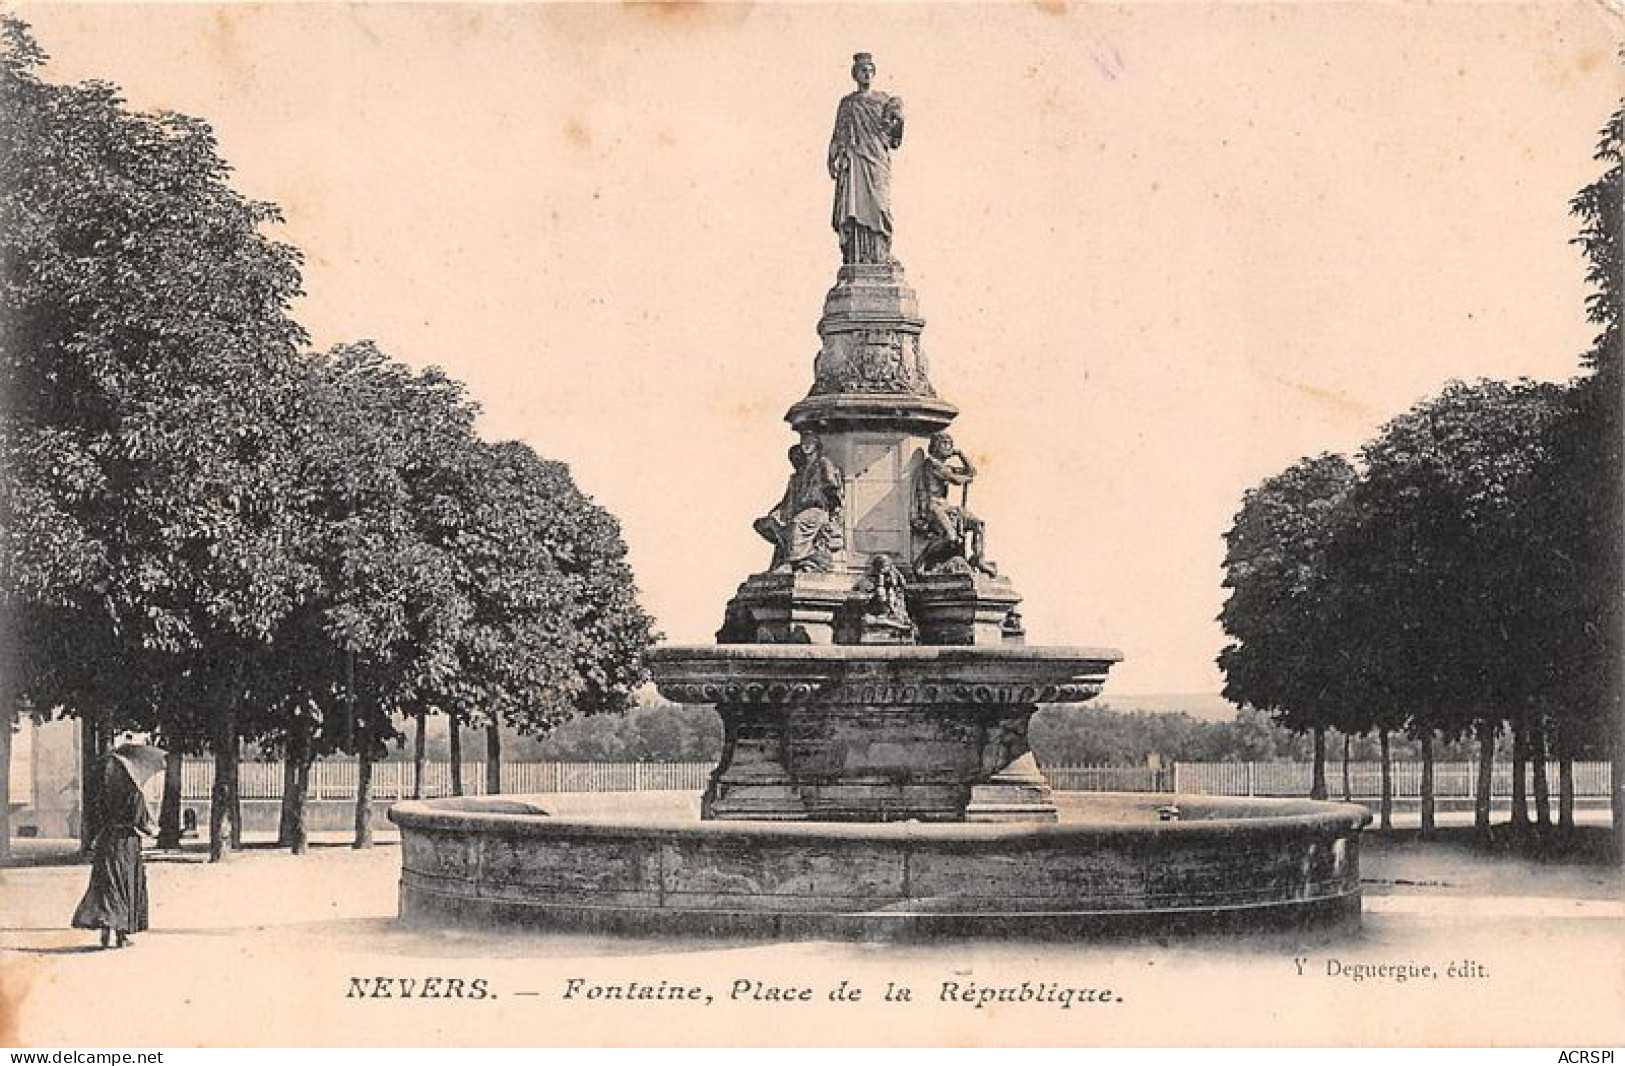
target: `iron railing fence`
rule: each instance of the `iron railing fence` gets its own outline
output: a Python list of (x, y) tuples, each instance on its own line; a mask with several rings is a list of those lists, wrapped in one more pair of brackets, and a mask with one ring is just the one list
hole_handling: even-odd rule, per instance
[[(1308, 796), (1312, 779), (1311, 762), (1177, 762), (1162, 767), (1045, 765), (1042, 770), (1053, 787), (1061, 791), (1179, 792), (1236, 796)], [(696, 791), (704, 789), (714, 766), (708, 762), (515, 762), (501, 764), (501, 791), (514, 794), (563, 792)], [(310, 771), (309, 800), (343, 800), (355, 798), (359, 764), (349, 757), (316, 760)], [(281, 761), (245, 761), (239, 764), (239, 790), (244, 800), (280, 799), (284, 775)], [(371, 790), (375, 800), (410, 799), (414, 793), (414, 764), (394, 761), (373, 764)], [(1439, 762), (1434, 765), (1434, 794), (1443, 801), (1473, 797), (1478, 767), (1470, 762)], [(1607, 797), (1610, 791), (1611, 765), (1600, 760), (1574, 763), (1575, 795), (1584, 798)], [(182, 794), (186, 800), (207, 800), (213, 776), (213, 760), (193, 757), (183, 761)], [(1350, 793), (1355, 799), (1375, 799), (1381, 795), (1381, 768), (1378, 762), (1362, 761), (1349, 763)], [(1395, 761), (1390, 765), (1395, 799), (1414, 799), (1420, 797), (1421, 762)], [(429, 760), (424, 766), (422, 794), (426, 799), (453, 795), (450, 762)], [(465, 761), (462, 765), (463, 790), (468, 796), (485, 793), (485, 762)], [(1511, 765), (1495, 764), (1491, 796), (1502, 800), (1512, 795)], [(1328, 759), (1326, 773), (1329, 795), (1342, 797), (1342, 762)], [(1547, 765), (1552, 793), (1557, 792), (1559, 769), (1555, 761)], [(1532, 768), (1526, 784), (1532, 796)]]

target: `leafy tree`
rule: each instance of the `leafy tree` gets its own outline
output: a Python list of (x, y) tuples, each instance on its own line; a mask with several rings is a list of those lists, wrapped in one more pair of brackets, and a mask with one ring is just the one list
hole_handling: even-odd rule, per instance
[(1536, 481), (1546, 469), (1544, 442), (1558, 410), (1558, 388), (1550, 385), (1481, 381), (1473, 384), (1451, 383), (1438, 395), (1391, 421), (1361, 452), (1367, 468), (1353, 507), (1361, 522), (1359, 548), (1374, 567), (1387, 567), (1371, 612), (1397, 632), (1384, 650), (1391, 683), (1401, 683), (1417, 734), (1429, 743), (1434, 733), (1476, 735), (1480, 753), (1476, 822), (1483, 832), (1489, 831), (1491, 770), (1497, 731), (1538, 693), (1546, 678), (1529, 666), (1529, 650), (1541, 640), (1541, 618), (1530, 606), (1541, 601), (1544, 566), (1537, 531), (1544, 519), (1530, 510)]
[[(6, 470), (5, 607), (26, 635), (51, 632), (100, 653), (55, 670), (49, 685), (21, 695), (36, 707), (63, 706), (86, 721), (93, 739), (134, 706), (161, 713), (167, 704), (135, 684), (168, 675), (189, 677), (209, 711), (217, 768), (212, 835), (219, 848), (221, 820), (235, 804), (234, 762), (246, 659), (310, 585), (291, 548), (301, 533), (284, 501), (292, 488), (285, 425), (270, 416), (284, 398), (303, 335), (287, 310), (300, 285), (297, 252), (260, 234), (278, 212), (234, 193), (208, 125), (183, 115), (131, 113), (107, 84), (51, 85), (36, 77), (43, 56), (19, 21), (7, 20), (0, 72), (0, 161), (1, 320), (7, 323), (0, 360), (7, 402), (0, 444)], [(23, 641), (11, 658), (36, 660)]]
[(1359, 686), (1360, 702), (1347, 708), (1341, 723), (1345, 729), (1377, 732), (1382, 773), (1379, 827), (1391, 830), (1393, 801), (1392, 766), (1394, 733), (1404, 731), (1418, 743), (1422, 769), (1422, 820), (1424, 832), (1432, 831), (1434, 814), (1432, 787), (1437, 722), (1426, 710), (1438, 697), (1431, 660), (1418, 651), (1429, 636), (1428, 599), (1418, 595), (1417, 563), (1404, 554), (1414, 543), (1402, 536), (1403, 524), (1396, 525), (1396, 511), (1416, 498), (1401, 492), (1398, 503), (1384, 492), (1387, 484), (1380, 476), (1374, 483), (1368, 474), (1354, 484), (1340, 509), (1327, 558), (1331, 588), (1337, 600), (1345, 655), (1352, 681)]
[(1031, 720), (1030, 737), (1034, 751), (1045, 765), (1094, 765), (1143, 766), (1153, 754), (1165, 760), (1199, 762), (1297, 760), (1308, 756), (1297, 735), (1272, 721), (1268, 714), (1244, 705), (1230, 721), (1203, 721), (1183, 712), (1125, 712), (1114, 709), (1108, 701), (1088, 704), (1043, 707)]
[(355, 823), (357, 847), (370, 844), (370, 770), (395, 734), (394, 715), (421, 708), (460, 670), (455, 646), (471, 609), (458, 586), (451, 546), (460, 528), (475, 410), (460, 385), (435, 368), (415, 374), (368, 342), (336, 347), (312, 363), (301, 478), (307, 489), (306, 521), (319, 534), (310, 542), (312, 566), (322, 575), (321, 592), (290, 623), (281, 645), (293, 654), (286, 662), (293, 677), (302, 669), (327, 680), (311, 688), (289, 685), (284, 701), (284, 747), (293, 755), (295, 795), (286, 808), (290, 831), (283, 834), (298, 849), (303, 767), (326, 746), (358, 755), (360, 776)]
[(521, 738), (514, 757), (533, 760), (587, 761), (710, 762), (721, 756), (722, 733), (720, 720), (710, 707), (673, 704), (663, 700), (637, 706), (623, 714), (603, 714), (579, 717), (563, 723), (543, 738)]
[(1582, 358), (1583, 365), (1599, 379), (1617, 384), (1621, 361), (1620, 309), (1625, 296), (1625, 259), (1621, 246), (1621, 228), (1625, 221), (1625, 184), (1622, 180), (1622, 161), (1625, 157), (1625, 102), (1612, 113), (1600, 134), (1594, 159), (1604, 167), (1604, 172), (1572, 198), (1570, 210), (1581, 222), (1581, 230), (1573, 242), (1580, 245), (1588, 263), (1586, 279), (1593, 289), (1586, 299), (1587, 319), (1601, 328), (1590, 349)]
[[(576, 488), (563, 465), (541, 461), (525, 446), (480, 444), (463, 387), (436, 369), (412, 373), (366, 342), (310, 357), (288, 307), (300, 288), (299, 253), (260, 232), (278, 210), (235, 194), (208, 125), (185, 115), (131, 113), (108, 84), (49, 85), (35, 74), (44, 57), (20, 21), (5, 19), (0, 74), (0, 294), (0, 370), (7, 403), (0, 423), (0, 596), (3, 613), (5, 743), (15, 714), (67, 712), (83, 720), (87, 764), (116, 726), (156, 729), (175, 753), (212, 750), (211, 858), (224, 858), (240, 831), (236, 777), (239, 746), (247, 740), (289, 756), (283, 838), (302, 848), (304, 783), (312, 758), (339, 749), (360, 756), (357, 844), (368, 842), (367, 776), (404, 713), (423, 723), (436, 707), (457, 721), (509, 722), (538, 736), (573, 714), (623, 710), (644, 677), (640, 652), (651, 641), (614, 520)], [(164, 824), (172, 841), (178, 829), (178, 792), (167, 789)]]
[(1553, 472), (1542, 482), (1558, 558), (1568, 564), (1556, 588), (1569, 624), (1560, 627), (1564, 652), (1558, 694), (1570, 711), (1558, 725), (1557, 745), (1563, 771), (1562, 822), (1572, 824), (1572, 762), (1578, 750), (1605, 752), (1613, 759), (1613, 818), (1621, 856), (1625, 854), (1625, 707), (1618, 667), (1624, 658), (1622, 599), (1625, 595), (1625, 566), (1620, 531), (1625, 528), (1625, 466), (1621, 454), (1622, 437), (1621, 304), (1625, 297), (1625, 253), (1621, 246), (1622, 204), (1625, 200), (1622, 160), (1625, 155), (1625, 106), (1622, 102), (1602, 129), (1594, 159), (1603, 166), (1602, 174), (1578, 193), (1569, 206), (1582, 225), (1575, 240), (1588, 260), (1586, 317), (1600, 329), (1582, 362), (1588, 372), (1569, 389), (1567, 408), (1553, 435)]
[(1346, 644), (1340, 640), (1340, 601), (1331, 594), (1327, 554), (1339, 520), (1338, 512), (1357, 477), (1343, 456), (1326, 454), (1302, 460), (1248, 492), (1226, 540), (1224, 587), (1231, 590), (1219, 618), (1230, 641), (1217, 660), (1225, 675), (1224, 696), (1232, 701), (1264, 710), (1294, 730), (1310, 732), (1314, 740), (1313, 797), (1325, 799), (1325, 733), (1353, 697)]
[(646, 677), (641, 652), (653, 640), (652, 622), (639, 606), (616, 521), (575, 487), (564, 465), (542, 460), (524, 444), (481, 445), (475, 456), (479, 494), (472, 502), (469, 521), (453, 545), (460, 579), (473, 608), (459, 640), (460, 674), (438, 697), (438, 703), (469, 720), (483, 720), (487, 726), (487, 791), (500, 791), (500, 730), (489, 726), (506, 722), (528, 735), (544, 735), (574, 715), (624, 711)]

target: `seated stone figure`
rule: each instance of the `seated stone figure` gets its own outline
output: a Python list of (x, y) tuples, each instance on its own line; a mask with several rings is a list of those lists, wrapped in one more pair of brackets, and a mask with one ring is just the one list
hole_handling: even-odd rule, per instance
[(804, 572), (829, 572), (834, 569), (836, 555), (845, 547), (841, 526), (844, 486), (841, 470), (823, 453), (821, 441), (814, 433), (802, 433), (800, 442), (789, 450), (789, 458), (793, 469), (780, 502), (774, 509), (754, 523), (753, 529), (775, 546), (770, 569), (777, 573)]
[(949, 502), (949, 493), (953, 486), (968, 486), (977, 476), (975, 467), (945, 432), (932, 436), (915, 478), (911, 525), (920, 538), (913, 564), (915, 574), (968, 573), (975, 570), (994, 577), (997, 572), (995, 564), (985, 558), (985, 524), (965, 506), (963, 492), (958, 507)]
[(863, 613), (864, 630), (888, 630), (912, 636), (916, 630), (906, 607), (906, 582), (902, 573), (889, 555), (881, 553), (871, 556), (865, 578), (860, 586), (866, 597)]

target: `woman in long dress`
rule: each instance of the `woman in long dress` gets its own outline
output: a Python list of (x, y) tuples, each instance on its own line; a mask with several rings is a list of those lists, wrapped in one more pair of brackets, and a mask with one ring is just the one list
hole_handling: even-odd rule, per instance
[(832, 224), (839, 237), (845, 263), (887, 264), (894, 261), (890, 251), (892, 233), (891, 188), (891, 151), (901, 146), (904, 127), (901, 98), (871, 89), (876, 69), (870, 53), (855, 54), (852, 75), (858, 90), (840, 100), (828, 153), (828, 170), (835, 183)]
[(127, 946), (131, 934), (148, 929), (148, 895), (140, 837), (155, 835), (152, 816), (131, 767), (115, 754), (104, 759), (99, 805), (102, 825), (93, 845), (93, 862), (89, 886), (72, 919), (73, 928), (100, 929), (102, 946), (107, 948), (114, 939), (119, 948)]

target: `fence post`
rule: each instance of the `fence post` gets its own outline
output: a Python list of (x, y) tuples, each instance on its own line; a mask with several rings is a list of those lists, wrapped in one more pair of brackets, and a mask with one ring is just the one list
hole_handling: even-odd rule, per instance
[(1171, 763), (1171, 784), (1170, 791), (1177, 794), (1180, 790), (1180, 764), (1177, 760)]
[(1246, 771), (1246, 795), (1252, 798), (1255, 794), (1255, 763), (1250, 760), (1245, 763)]

